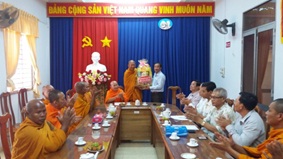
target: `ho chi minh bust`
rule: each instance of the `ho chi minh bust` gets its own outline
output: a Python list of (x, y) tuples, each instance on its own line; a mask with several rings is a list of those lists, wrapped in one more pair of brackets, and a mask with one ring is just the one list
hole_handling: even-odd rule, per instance
[(96, 70), (97, 72), (97, 70), (101, 72), (106, 72), (107, 70), (105, 65), (99, 63), (100, 57), (100, 53), (98, 52), (93, 52), (91, 58), (93, 62), (93, 63), (88, 65), (86, 68), (87, 73), (89, 71), (90, 71)]

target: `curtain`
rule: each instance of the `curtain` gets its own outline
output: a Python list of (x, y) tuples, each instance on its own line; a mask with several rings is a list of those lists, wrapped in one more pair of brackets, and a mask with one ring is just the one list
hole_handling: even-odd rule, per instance
[[(173, 23), (171, 30), (162, 30), (158, 28), (158, 22), (161, 18), (122, 18), (118, 20), (119, 46), (119, 57), (118, 72), (119, 84), (123, 83), (123, 74), (127, 67), (127, 62), (132, 59), (136, 61), (137, 65), (139, 59), (146, 58), (153, 70), (154, 63), (159, 62), (163, 65), (162, 72), (165, 74), (166, 78), (165, 90), (166, 90), (169, 86), (179, 85), (186, 94), (189, 94), (189, 86), (192, 80), (196, 79), (202, 81), (202, 82), (209, 81), (210, 69), (210, 58), (209, 54), (210, 42), (210, 17), (200, 17), (198, 18), (169, 18)], [(150, 95), (149, 91), (143, 91), (143, 101), (150, 101)], [(164, 98), (166, 93), (164, 91)], [(165, 97), (164, 102), (166, 101)]]
[(55, 88), (64, 92), (65, 92), (69, 89), (72, 88), (72, 70), (73, 48), (72, 50), (73, 44), (73, 18), (50, 18), (50, 77), (51, 83), (54, 87)]
[(6, 62), (6, 69), (7, 87), (10, 87), (13, 91), (15, 88), (14, 82), (11, 79), (11, 77), (15, 74), (18, 62), (19, 55), (20, 49), (20, 37), (21, 37), (20, 33), (6, 28), (6, 29), (3, 30), (4, 42), (4, 47)]
[[(19, 11), (19, 16), (17, 20), (10, 26), (8, 28), (4, 29), (4, 42), (6, 59), (7, 81), (7, 86), (12, 88), (13, 91), (15, 87), (13, 81), (10, 79), (14, 74), (16, 70), (17, 66), (20, 49), (20, 40), (21, 34), (23, 34), (27, 36), (28, 42), (32, 51), (32, 53), (30, 56), (31, 61), (35, 74), (34, 79), (35, 77), (35, 82), (33, 86), (34, 97), (39, 97), (39, 93), (38, 86), (41, 82), (36, 60), (36, 37), (38, 37), (38, 19), (34, 16), (24, 11), (20, 10)], [(9, 4), (3, 3), (3, 8), (6, 8), (10, 6)]]
[(34, 74), (34, 79), (33, 88), (34, 96), (35, 98), (39, 98), (40, 97), (40, 93), (38, 87), (41, 83), (40, 74), (37, 64), (36, 46), (36, 37), (32, 36), (33, 35), (28, 35), (27, 38), (27, 40), (32, 52), (31, 52), (30, 56), (31, 62), (33, 68)]
[[(107, 73), (111, 75), (111, 80), (117, 80), (118, 68), (117, 69), (118, 61), (118, 27), (117, 29), (118, 23), (116, 18), (74, 18), (74, 25), (73, 32), (74, 36), (73, 45), (73, 84), (79, 81), (78, 75), (79, 71), (81, 73), (85, 72), (86, 67), (88, 64), (92, 64), (91, 57), (92, 52), (100, 52), (100, 60), (99, 62), (107, 67)], [(84, 41), (83, 43), (83, 38), (87, 36), (91, 41), (93, 46), (87, 46), (83, 47)], [(105, 39), (106, 35), (109, 40), (113, 40), (109, 44), (110, 47), (103, 47), (101, 40)]]

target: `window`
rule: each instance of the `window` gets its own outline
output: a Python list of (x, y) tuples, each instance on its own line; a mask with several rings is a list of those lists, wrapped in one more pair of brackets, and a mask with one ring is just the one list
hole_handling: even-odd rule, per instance
[(15, 85), (15, 90), (18, 90), (22, 88), (32, 89), (33, 87), (33, 71), (30, 59), (30, 56), (31, 50), (27, 41), (26, 36), (22, 35), (20, 39), (20, 53), (17, 68), (15, 73), (12, 77), (11, 79), (12, 79)]

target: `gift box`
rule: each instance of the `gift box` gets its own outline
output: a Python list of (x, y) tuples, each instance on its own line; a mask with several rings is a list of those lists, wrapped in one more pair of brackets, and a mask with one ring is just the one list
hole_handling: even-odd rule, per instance
[(103, 118), (102, 114), (98, 114), (94, 115), (92, 119), (92, 123), (102, 123), (103, 119)]
[(166, 136), (170, 136), (172, 133), (173, 132), (177, 132), (177, 135), (180, 136), (187, 136), (188, 134), (187, 128), (184, 126), (166, 126), (165, 128)]

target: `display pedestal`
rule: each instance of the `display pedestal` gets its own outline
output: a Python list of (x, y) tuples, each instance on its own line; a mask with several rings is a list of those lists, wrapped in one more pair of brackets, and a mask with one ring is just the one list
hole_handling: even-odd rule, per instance
[(101, 91), (96, 97), (96, 105), (104, 105), (104, 102), (105, 98), (108, 88), (108, 83), (109, 82), (105, 83), (99, 85), (91, 86), (94, 87), (98, 90), (102, 90)]

